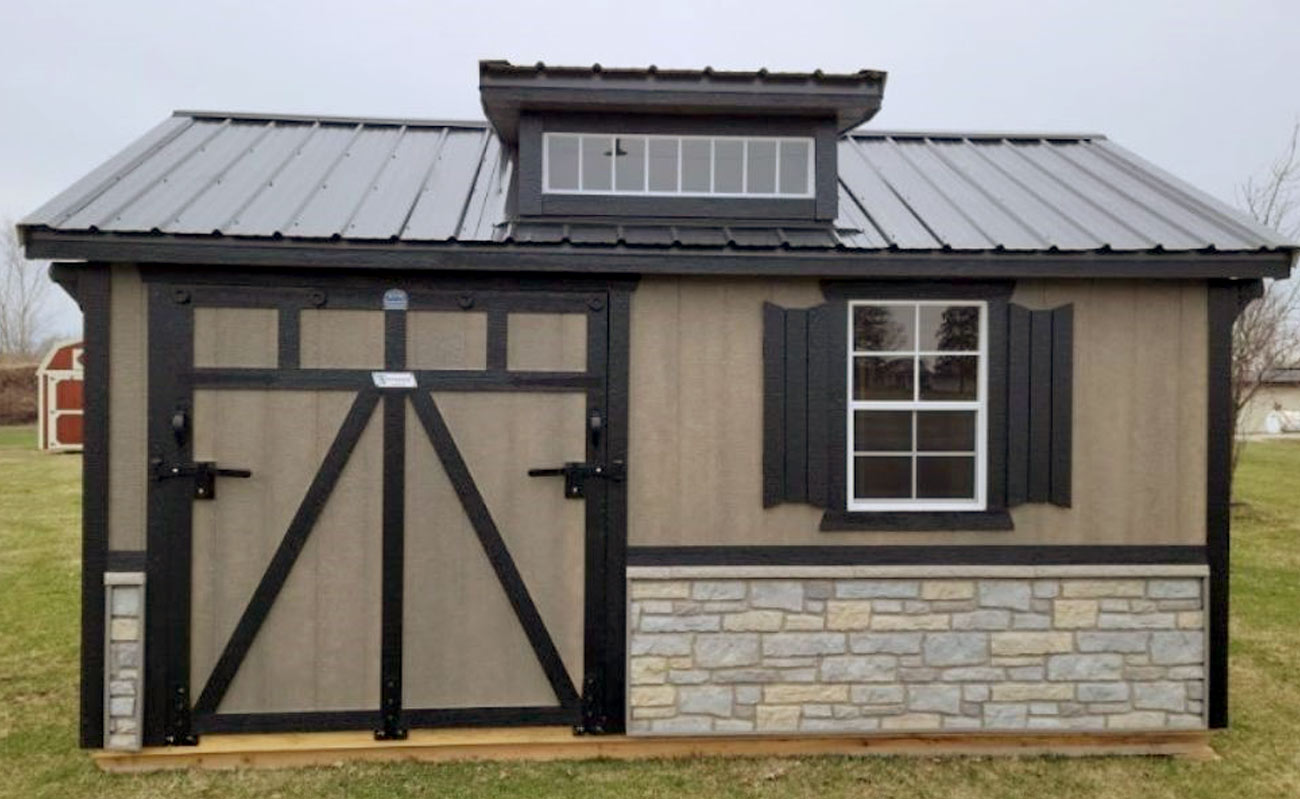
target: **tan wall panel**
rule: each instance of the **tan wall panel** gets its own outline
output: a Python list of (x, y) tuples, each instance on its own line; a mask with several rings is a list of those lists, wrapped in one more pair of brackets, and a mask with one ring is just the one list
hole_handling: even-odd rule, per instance
[(259, 368), (275, 368), (278, 364), (278, 310), (271, 308), (203, 308), (194, 309), (194, 359), (196, 367)]
[(791, 503), (763, 511), (761, 504), (762, 415), (761, 306), (766, 299), (788, 307), (814, 305), (822, 300), (816, 281), (733, 281), (680, 278), (647, 278), (633, 295), (631, 341), (629, 535), (632, 545), (857, 544), (1199, 544), (1204, 542), (1206, 339), (1206, 294), (1202, 284), (1107, 281), (1024, 281), (1018, 286), (1013, 300), (1033, 308), (1075, 304), (1074, 508), (1027, 504), (1013, 511), (1016, 529), (1008, 532), (866, 533), (819, 533), (820, 509)]
[[(558, 701), (417, 416), (408, 411), (406, 437), (407, 479), (404, 612), (403, 705), (410, 708), (427, 708), (525, 705), (552, 706)], [(494, 515), (499, 510), (487, 495), (489, 486), (500, 479), (494, 472), (526, 470), (516, 455), (511, 464), (493, 463), (492, 473), (484, 474), (480, 454), (509, 418), (493, 416), (495, 428), (483, 436), (473, 423), (467, 427), (455, 401), (447, 401), (443, 413)], [(562, 599), (566, 592), (542, 585), (526, 567), (525, 559), (516, 554), (514, 559), (549, 626), (554, 627), (553, 597)], [(518, 539), (504, 528), (515, 525), (504, 515), (497, 524), (513, 554)], [(464, 396), (472, 402), (491, 401), (479, 394)], [(554, 553), (544, 560), (570, 565)], [(477, 446), (470, 441), (476, 435), (489, 440)], [(562, 639), (556, 645), (566, 650)]]
[(147, 330), (148, 310), (147, 291), (134, 265), (113, 265), (111, 269), (110, 351), (109, 356), (109, 480), (108, 538), (110, 550), (143, 550), (146, 545), (146, 512), (148, 479), (147, 432), (148, 387), (147, 358)]
[[(373, 415), (221, 706), (221, 712), (288, 711), (363, 709), (378, 705), (381, 567), (382, 429)], [(290, 523), (345, 416), (354, 395), (338, 392), (198, 391), (195, 397), (195, 458), (253, 470), (250, 479), (219, 479), (217, 500), (194, 504), (192, 632), (192, 691), (200, 691)]]
[(413, 369), (480, 370), (486, 367), (486, 342), (487, 314), (480, 312), (437, 311), (412, 311), (407, 314), (407, 367)]
[(510, 313), (508, 317), (507, 348), (507, 369), (519, 371), (585, 371), (587, 362), (586, 342), (587, 332), (587, 317), (582, 314)]
[(384, 365), (384, 324), (382, 311), (314, 309), (304, 309), (300, 315), (300, 363), (303, 368), (337, 368), (382, 369)]

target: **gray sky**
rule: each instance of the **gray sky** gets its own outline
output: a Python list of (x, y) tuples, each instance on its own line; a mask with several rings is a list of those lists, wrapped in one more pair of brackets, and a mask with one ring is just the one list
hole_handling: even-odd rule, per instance
[[(1300, 31), (1300, 0), (655, 0), (647, 3), (494, 0), (238, 2), (234, 0), (1, 1), (6, 32), (0, 84), (0, 217), (19, 219), (178, 108), (442, 118), (480, 118), (476, 65), (479, 58), (504, 58), (520, 63), (586, 64), (847, 71), (871, 67), (889, 72), (882, 111), (870, 125), (893, 129), (1100, 132), (1224, 200), (1236, 203), (1235, 187), (1279, 155), (1300, 112), (1300, 71), (1295, 53)], [(76, 308), (60, 296), (50, 311), (58, 333), (77, 329)]]

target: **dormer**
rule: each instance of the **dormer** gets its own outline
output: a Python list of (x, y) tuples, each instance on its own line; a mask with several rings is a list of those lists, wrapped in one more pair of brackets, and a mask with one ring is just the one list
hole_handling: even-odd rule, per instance
[(488, 119), (517, 156), (516, 207), (520, 217), (622, 217), (643, 219), (762, 220), (829, 224), (837, 216), (837, 137), (871, 118), (880, 107), (886, 73), (866, 70), (851, 74), (742, 72), (704, 70), (616, 69), (513, 65), (504, 61), (481, 61), (480, 98)]

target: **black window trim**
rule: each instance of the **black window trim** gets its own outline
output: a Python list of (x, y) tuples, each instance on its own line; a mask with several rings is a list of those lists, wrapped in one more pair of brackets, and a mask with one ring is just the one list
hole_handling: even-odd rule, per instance
[(831, 318), (839, 318), (841, 326), (826, 350), (831, 386), (830, 415), (833, 420), (847, 419), (848, 302), (852, 300), (981, 300), (987, 303), (988, 323), (988, 369), (986, 479), (986, 502), (984, 510), (950, 511), (847, 511), (847, 424), (829, 424), (829, 502), (819, 527), (823, 532), (882, 531), (940, 531), (947, 530), (994, 531), (1015, 529), (1007, 507), (1006, 480), (1007, 424), (1006, 418), (1008, 353), (1007, 322), (1009, 303), (1015, 281), (823, 281), (822, 290), (831, 306)]

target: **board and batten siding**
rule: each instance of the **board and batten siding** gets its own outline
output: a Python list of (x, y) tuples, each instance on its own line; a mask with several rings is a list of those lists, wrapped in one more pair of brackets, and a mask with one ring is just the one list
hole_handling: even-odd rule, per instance
[(145, 549), (146, 535), (148, 472), (147, 410), (148, 406), (147, 334), (148, 324), (148, 293), (137, 268), (130, 264), (110, 265), (109, 418), (108, 544), (110, 551), (141, 551)]
[(1013, 509), (1013, 531), (871, 532), (820, 532), (821, 509), (794, 503), (762, 508), (762, 303), (804, 308), (825, 301), (816, 280), (645, 278), (632, 297), (630, 370), (629, 541), (631, 546), (750, 545), (1017, 545), (1032, 544), (1199, 545), (1205, 542), (1207, 293), (1203, 282), (1020, 280), (1011, 301), (1033, 309), (1073, 303), (1075, 312), (1073, 508), (1027, 504)]

